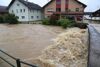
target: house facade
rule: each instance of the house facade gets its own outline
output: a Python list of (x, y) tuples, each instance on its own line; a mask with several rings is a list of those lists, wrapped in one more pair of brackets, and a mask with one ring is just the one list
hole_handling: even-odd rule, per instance
[(77, 0), (52, 0), (46, 4), (43, 8), (44, 17), (47, 18), (54, 14), (55, 15), (59, 16), (61, 18), (62, 17), (67, 18), (68, 17), (72, 18), (76, 21), (78, 22), (82, 21), (84, 13), (84, 8), (85, 10), (86, 5)]
[(15, 14), (15, 16), (17, 16), (19, 21), (24, 23), (29, 22), (37, 21), (42, 19), (41, 7), (38, 5), (24, 0), (12, 0), (7, 9), (8, 9), (8, 10), (10, 14)]

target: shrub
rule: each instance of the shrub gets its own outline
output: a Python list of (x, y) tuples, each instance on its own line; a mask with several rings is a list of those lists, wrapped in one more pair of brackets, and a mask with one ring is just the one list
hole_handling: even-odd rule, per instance
[(58, 17), (55, 15), (51, 15), (50, 20), (50, 25), (59, 25), (57, 23)]
[(75, 22), (71, 20), (67, 19), (62, 19), (58, 20), (58, 25), (61, 25), (63, 28), (72, 27), (75, 25)]
[(6, 15), (5, 16), (5, 22), (11, 24), (18, 24), (19, 23), (17, 19), (19, 18), (12, 14), (8, 14)]
[(49, 20), (50, 19), (46, 18), (42, 20), (42, 24), (47, 25), (51, 24), (49, 22)]
[(81, 28), (82, 29), (86, 29), (88, 24), (89, 23), (76, 23), (75, 26)]
[(69, 27), (75, 27), (76, 22), (74, 21), (76, 20), (70, 20), (70, 22), (68, 26)]

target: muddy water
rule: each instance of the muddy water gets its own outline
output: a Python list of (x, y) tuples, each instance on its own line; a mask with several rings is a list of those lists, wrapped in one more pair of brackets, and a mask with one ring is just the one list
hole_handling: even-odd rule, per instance
[(45, 29), (45, 26), (39, 25), (23, 24), (13, 25), (6, 25), (0, 24), (0, 49), (2, 49), (8, 53), (15, 57), (20, 58), (25, 61), (29, 61), (41, 55), (41, 51), (45, 48), (53, 43), (52, 40), (52, 39), (56, 37), (56, 35), (53, 31), (49, 31), (46, 27)]

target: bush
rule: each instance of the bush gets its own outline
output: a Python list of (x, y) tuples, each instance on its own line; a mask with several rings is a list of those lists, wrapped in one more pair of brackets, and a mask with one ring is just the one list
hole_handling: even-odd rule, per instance
[(42, 20), (42, 24), (47, 25), (51, 24), (49, 22), (49, 20), (50, 19), (46, 18)]
[(4, 22), (11, 24), (18, 24), (19, 23), (17, 19), (19, 18), (12, 14), (7, 14), (6, 16), (5, 14), (5, 18)]
[(0, 16), (0, 23), (1, 23), (5, 22), (3, 20), (3, 16)]
[(67, 19), (60, 19), (59, 21), (58, 19), (58, 23), (57, 21), (58, 25), (59, 25), (63, 27), (63, 28), (72, 27), (75, 25), (75, 22), (71, 20)]
[(81, 28), (82, 29), (86, 29), (88, 24), (89, 23), (76, 23), (75, 26)]
[(70, 20), (69, 26), (67, 27), (75, 27), (76, 22), (74, 21), (76, 20)]
[(58, 17), (55, 15), (51, 15), (50, 20), (50, 25), (59, 25), (57, 23)]

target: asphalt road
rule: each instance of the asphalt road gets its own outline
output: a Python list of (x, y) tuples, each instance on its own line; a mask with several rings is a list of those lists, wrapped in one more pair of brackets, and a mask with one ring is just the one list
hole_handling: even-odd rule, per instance
[(89, 26), (90, 36), (90, 49), (89, 62), (89, 67), (100, 67), (100, 25), (95, 25), (97, 24), (93, 25), (89, 25), (88, 28)]

